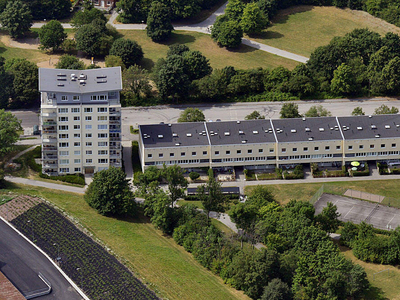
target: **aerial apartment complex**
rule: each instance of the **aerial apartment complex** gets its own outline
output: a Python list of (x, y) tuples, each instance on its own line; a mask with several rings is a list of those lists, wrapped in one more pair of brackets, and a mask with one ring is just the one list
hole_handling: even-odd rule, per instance
[(242, 166), (251, 169), (271, 168), (288, 165), (315, 163), (341, 165), (354, 160), (367, 161), (400, 161), (400, 115), (374, 115), (372, 116), (328, 117), (291, 119), (234, 121), (144, 125), (139, 126), (140, 135), (139, 148), (142, 170), (150, 166), (158, 166), (177, 164), (184, 168), (190, 169), (204, 167), (218, 168)]
[(121, 116), (120, 93), (122, 86), (121, 67), (86, 70), (39, 69), (39, 90), (41, 94), (41, 119), (42, 141), (42, 172), (49, 175), (58, 175), (80, 173), (89, 174), (109, 168), (110, 166), (121, 167)]

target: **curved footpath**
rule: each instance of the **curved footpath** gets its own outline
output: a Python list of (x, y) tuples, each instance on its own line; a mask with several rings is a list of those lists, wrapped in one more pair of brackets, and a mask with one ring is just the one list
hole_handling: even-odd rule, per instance
[[(205, 20), (199, 23), (190, 25), (174, 25), (174, 30), (191, 31), (198, 32), (208, 34), (210, 34), (210, 28), (215, 22), (217, 17), (224, 14), (227, 3), (227, 1)], [(254, 41), (249, 39), (243, 38), (242, 43), (246, 45), (257, 49), (266, 52), (289, 59), (303, 63), (307, 62), (309, 58), (299, 55), (283, 50), (263, 44)], [(114, 24), (118, 14), (114, 11), (109, 20), (108, 23), (115, 27), (118, 30), (144, 30), (147, 26), (144, 24)], [(45, 23), (33, 23), (32, 28), (41, 28)], [(63, 23), (62, 26), (66, 29), (72, 29), (73, 27), (68, 23)]]

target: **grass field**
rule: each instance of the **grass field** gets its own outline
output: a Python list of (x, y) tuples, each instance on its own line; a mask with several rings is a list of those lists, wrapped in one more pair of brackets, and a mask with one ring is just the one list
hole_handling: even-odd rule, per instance
[(135, 219), (126, 220), (103, 217), (90, 208), (80, 195), (66, 192), (62, 193), (48, 189), (17, 185), (13, 185), (12, 192), (24, 193), (43, 197), (58, 206), (78, 221), (98, 238), (107, 245), (119, 256), (125, 259), (127, 264), (135, 271), (137, 276), (142, 279), (154, 290), (158, 292), (161, 297), (169, 299), (250, 299), (242, 293), (225, 285), (221, 279), (207, 270), (194, 260), (191, 254), (187, 253), (182, 247), (177, 245), (171, 237), (165, 236), (152, 225), (146, 218), (142, 217)]
[(272, 21), (272, 26), (268, 28), (258, 37), (252, 37), (252, 39), (265, 44), (302, 55), (309, 56), (316, 47), (328, 44), (333, 37), (338, 36), (342, 36), (356, 28), (368, 28), (381, 34), (391, 31), (398, 34), (400, 33), (400, 28), (386, 22), (370, 15), (366, 12), (347, 9), (341, 9), (334, 7), (300, 6), (295, 6), (278, 12), (277, 16)]
[(161, 44), (152, 42), (150, 38), (146, 36), (146, 31), (140, 30), (119, 30), (125, 37), (134, 40), (140, 44), (144, 52), (144, 59), (142, 64), (146, 69), (151, 69), (156, 61), (160, 58), (165, 58), (169, 46), (175, 44), (185, 44), (192, 50), (198, 50), (211, 61), (210, 63), (213, 68), (222, 68), (226, 66), (233, 66), (239, 69), (246, 69), (259, 67), (268, 68), (273, 68), (279, 66), (283, 66), (292, 69), (300, 63), (265, 52), (243, 45), (237, 50), (233, 51), (229, 51), (224, 48), (220, 48), (211, 38), (209, 35), (195, 32), (179, 31), (175, 31), (170, 39), (167, 43)]

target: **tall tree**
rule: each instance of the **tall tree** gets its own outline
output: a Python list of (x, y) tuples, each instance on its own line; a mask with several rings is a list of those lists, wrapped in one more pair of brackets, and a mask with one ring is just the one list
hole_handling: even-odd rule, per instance
[(107, 22), (107, 20), (103, 12), (100, 10), (93, 7), (91, 7), (83, 10), (79, 10), (75, 13), (71, 23), (72, 26), (78, 28), (86, 24), (90, 24), (93, 20), (100, 19), (106, 22)]
[(38, 20), (49, 19), (47, 20), (56, 19), (60, 19), (68, 17), (70, 14), (72, 4), (70, 0), (23, 0), (29, 7), (32, 14), (33, 19)]
[(316, 219), (321, 229), (329, 233), (335, 232), (339, 227), (340, 222), (338, 218), (340, 217), (340, 215), (337, 211), (337, 207), (330, 202), (328, 202), (327, 206), (323, 208), (322, 212), (316, 217)]
[(374, 113), (375, 115), (390, 114), (397, 114), (399, 111), (399, 109), (393, 106), (390, 109), (387, 105), (383, 104), (381, 106), (375, 109)]
[(145, 22), (147, 18), (147, 15), (149, 11), (152, 1), (146, 0), (121, 0), (117, 2), (117, 8), (120, 13), (119, 20), (124, 23), (138, 23)]
[(172, 234), (174, 228), (175, 222), (175, 212), (174, 208), (170, 204), (170, 199), (166, 193), (162, 190), (158, 190), (153, 196), (152, 203), (153, 214), (151, 218), (151, 222), (158, 228), (162, 230), (163, 232), (168, 234)]
[(158, 1), (154, 1), (151, 6), (147, 20), (147, 28), (146, 26), (147, 35), (155, 42), (161, 42), (167, 40), (171, 35), (173, 28), (171, 21), (170, 11), (166, 5)]
[(120, 168), (110, 167), (109, 169), (100, 171), (94, 174), (93, 180), (86, 190), (84, 197), (86, 202), (92, 207), (97, 210), (100, 214), (108, 216), (111, 215), (133, 215), (136, 210), (136, 206), (133, 194), (130, 189), (129, 181), (126, 179), (126, 175)]
[(298, 110), (298, 105), (294, 103), (284, 103), (282, 106), (280, 113), (280, 118), (300, 118), (301, 116)]
[(273, 280), (269, 282), (267, 286), (265, 287), (261, 300), (288, 300), (292, 299), (292, 294), (290, 289), (287, 283), (283, 282), (282, 281), (282, 280), (278, 278), (274, 278)]
[(22, 130), (21, 121), (16, 117), (9, 112), (6, 112), (4, 109), (0, 109), (0, 154), (3, 155), (12, 149), (13, 144), (19, 139), (19, 134), (16, 132)]
[(352, 111), (352, 115), (354, 116), (358, 116), (365, 115), (365, 113), (361, 107), (357, 107)]
[(203, 122), (205, 121), (205, 117), (203, 113), (200, 109), (196, 108), (186, 108), (180, 115), (179, 119), (178, 117), (178, 122), (182, 123), (183, 122)]
[(18, 38), (24, 35), (29, 30), (32, 25), (32, 15), (30, 10), (28, 6), (20, 0), (14, 0), (8, 2), (5, 10), (1, 13), (0, 18), (0, 22), (3, 28), (8, 31), (12, 38)]
[(12, 94), (13, 88), (13, 75), (6, 71), (5, 66), (5, 59), (2, 57), (0, 57), (0, 83), (1, 81), (0, 90), (0, 109), (3, 108), (7, 108), (8, 104), (9, 106), (9, 101)]
[(199, 51), (186, 51), (183, 53), (183, 57), (185, 61), (185, 71), (191, 81), (203, 78), (203, 77), (211, 74), (212, 72), (212, 67), (211, 67), (208, 59)]
[(207, 214), (207, 220), (209, 220), (209, 215), (211, 211), (224, 212), (226, 199), (222, 192), (221, 183), (216, 180), (212, 169), (209, 169), (208, 176), (208, 182), (204, 185), (199, 186), (197, 190), (198, 197), (202, 204)]
[(62, 44), (67, 37), (67, 35), (65, 32), (63, 27), (60, 22), (55, 20), (51, 20), (51, 21), (40, 28), (39, 32), (40, 48), (46, 50), (50, 49), (52, 51), (59, 49)]
[(83, 70), (85, 69), (85, 65), (83, 61), (82, 61), (78, 58), (77, 57), (72, 55), (65, 54), (61, 56), (59, 60), (55, 66), (58, 69), (68, 69), (79, 70)]
[(181, 167), (177, 165), (174, 165), (167, 167), (164, 164), (164, 167), (162, 171), (162, 177), (167, 181), (170, 201), (172, 207), (174, 207), (174, 203), (180, 198), (183, 197), (185, 189), (187, 188), (188, 183), (183, 174), (183, 171)]
[(334, 71), (334, 75), (332, 80), (331, 83), (331, 89), (332, 93), (339, 95), (349, 95), (355, 92), (357, 88), (356, 85), (355, 77), (352, 71), (351, 67), (343, 63)]
[(211, 36), (220, 46), (224, 47), (233, 48), (237, 48), (241, 45), (241, 41), (243, 36), (243, 32), (238, 21), (229, 19), (224, 15), (218, 17), (212, 28), (211, 32)]
[(246, 120), (252, 120), (265, 119), (265, 116), (261, 115), (260, 112), (256, 111), (253, 111), (253, 112), (246, 116), (245, 119)]
[(150, 82), (148, 71), (136, 65), (133, 65), (123, 71), (123, 96), (130, 99), (132, 98), (137, 99), (141, 99), (150, 97), (152, 92), (152, 88)]
[(128, 68), (133, 65), (137, 64), (142, 60), (143, 56), (143, 51), (141, 46), (135, 41), (129, 40), (131, 39), (125, 39), (121, 38), (116, 40), (115, 40), (109, 52), (110, 55), (113, 55), (121, 57), (124, 64), (127, 68)]
[(268, 22), (268, 20), (259, 7), (256, 3), (247, 3), (244, 9), (242, 18), (240, 22), (241, 27), (244, 33), (249, 34), (254, 34), (259, 33), (267, 26)]

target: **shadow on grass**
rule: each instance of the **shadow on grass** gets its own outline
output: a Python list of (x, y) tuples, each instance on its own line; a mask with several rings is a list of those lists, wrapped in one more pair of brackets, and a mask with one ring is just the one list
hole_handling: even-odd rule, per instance
[(269, 30), (267, 28), (267, 30), (262, 32), (258, 34), (249, 35), (250, 38), (265, 39), (278, 39), (286, 37), (282, 34), (278, 32)]
[(172, 32), (171, 37), (166, 41), (159, 44), (161, 44), (169, 46), (176, 44), (187, 44), (194, 43), (196, 39), (193, 35), (180, 33)]
[(288, 20), (290, 15), (294, 15), (298, 13), (302, 13), (305, 12), (310, 11), (315, 7), (311, 5), (298, 5), (300, 6), (295, 6), (285, 9), (279, 11), (277, 15), (273, 18), (272, 23), (273, 24), (285, 24)]
[(149, 71), (151, 71), (153, 68), (155, 64), (156, 63), (152, 60), (148, 58), (143, 58), (140, 63), (140, 66)]

